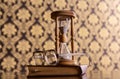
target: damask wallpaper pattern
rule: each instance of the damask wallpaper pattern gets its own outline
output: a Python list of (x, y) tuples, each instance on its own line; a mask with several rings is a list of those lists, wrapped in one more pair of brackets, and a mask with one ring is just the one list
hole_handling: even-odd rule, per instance
[[(59, 10), (72, 10), (76, 13), (76, 17), (74, 20), (74, 28), (75, 34), (74, 32), (75, 40), (74, 38), (75, 46), (75, 52), (83, 52), (89, 56), (89, 58), (84, 57), (80, 59), (81, 64), (85, 64), (85, 62), (90, 62), (91, 64), (88, 68), (87, 74), (89, 79), (119, 79), (120, 77), (120, 44), (120, 0), (0, 0), (0, 78), (7, 79), (11, 78), (11, 79), (15, 78), (14, 74), (20, 73), (24, 73), (23, 74), (28, 72), (26, 67), (24, 66), (30, 64), (34, 64), (34, 60), (32, 58), (33, 52), (36, 50), (51, 49), (55, 48), (54, 41), (55, 43), (54, 27), (55, 25), (53, 20), (51, 19), (50, 14), (52, 11)], [(4, 78), (3, 75), (7, 75)]]

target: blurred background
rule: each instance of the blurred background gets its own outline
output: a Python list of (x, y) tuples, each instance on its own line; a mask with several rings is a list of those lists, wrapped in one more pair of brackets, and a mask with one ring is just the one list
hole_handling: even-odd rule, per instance
[(74, 44), (75, 52), (83, 53), (87, 55), (88, 56), (82, 56), (79, 60), (80, 64), (86, 64), (90, 63), (87, 70), (87, 75), (89, 79), (119, 79), (120, 77), (120, 44), (120, 0), (0, 0), (0, 76), (5, 75), (7, 76), (6, 79), (10, 78), (13, 79), (15, 78), (14, 74), (20, 73), (24, 74), (28, 73), (28, 71), (26, 65), (32, 65), (34, 64), (33, 53), (35, 50), (41, 50), (46, 49), (44, 50), (54, 49), (55, 47), (54, 42), (55, 44), (55, 22), (52, 20), (50, 15), (52, 11), (59, 10), (72, 10), (74, 11), (76, 16), (74, 20), (74, 39), (75, 37)]

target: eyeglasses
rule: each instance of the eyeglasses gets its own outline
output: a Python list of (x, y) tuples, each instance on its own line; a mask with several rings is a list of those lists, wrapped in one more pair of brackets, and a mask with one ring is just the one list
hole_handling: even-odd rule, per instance
[(47, 50), (43, 51), (35, 51), (33, 54), (35, 60), (35, 64), (38, 65), (56, 65), (57, 61), (57, 58), (55, 50)]

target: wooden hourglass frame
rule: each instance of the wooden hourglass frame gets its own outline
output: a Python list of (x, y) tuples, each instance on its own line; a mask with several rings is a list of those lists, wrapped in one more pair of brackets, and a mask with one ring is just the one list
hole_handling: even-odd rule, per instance
[[(59, 48), (60, 50), (60, 44), (63, 43), (67, 43), (67, 35), (66, 35), (68, 31), (67, 31), (70, 27), (70, 36), (71, 40), (70, 38), (71, 42), (71, 52), (74, 53), (74, 40), (73, 36), (74, 38), (73, 25), (73, 18), (75, 18), (74, 12), (69, 10), (62, 10), (58, 11), (55, 11), (51, 13), (51, 18), (55, 20), (55, 38), (56, 42), (55, 43), (56, 51), (59, 55), (60, 51)], [(71, 61), (74, 60), (73, 56)]]

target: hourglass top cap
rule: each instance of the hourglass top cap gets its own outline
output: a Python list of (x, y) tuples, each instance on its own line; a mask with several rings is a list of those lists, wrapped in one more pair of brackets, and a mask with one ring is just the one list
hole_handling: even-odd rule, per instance
[(60, 16), (71, 17), (75, 18), (75, 13), (73, 11), (69, 10), (60, 10), (58, 11), (54, 11), (51, 13), (51, 17), (52, 19), (56, 19), (56, 17)]

